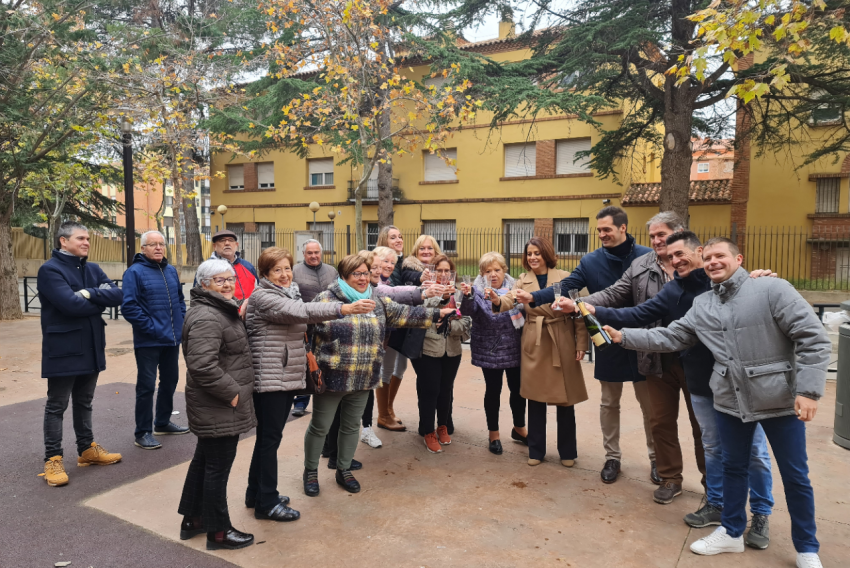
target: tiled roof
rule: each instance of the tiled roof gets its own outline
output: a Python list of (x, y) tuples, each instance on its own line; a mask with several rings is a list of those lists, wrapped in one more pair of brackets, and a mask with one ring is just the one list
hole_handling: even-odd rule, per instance
[[(698, 180), (690, 182), (690, 193), (689, 200), (691, 204), (702, 203), (731, 203), (731, 179), (723, 180)], [(661, 183), (635, 183), (628, 188), (621, 202), (623, 206), (658, 204), (660, 196)]]

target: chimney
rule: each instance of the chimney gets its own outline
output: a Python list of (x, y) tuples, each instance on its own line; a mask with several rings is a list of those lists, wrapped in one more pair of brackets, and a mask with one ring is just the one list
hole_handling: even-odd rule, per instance
[(506, 39), (515, 37), (515, 26), (514, 22), (509, 19), (507, 20), (503, 20), (499, 22), (499, 39)]

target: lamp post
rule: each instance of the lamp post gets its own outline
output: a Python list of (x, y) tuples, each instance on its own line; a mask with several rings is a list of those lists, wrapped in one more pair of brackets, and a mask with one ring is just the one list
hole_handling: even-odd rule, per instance
[(313, 223), (312, 230), (315, 231), (316, 229), (316, 214), (320, 208), (320, 207), (319, 203), (314, 201), (310, 203), (308, 207), (313, 213)]
[(332, 210), (328, 212), (328, 218), (332, 221), (335, 219), (336, 215), (336, 213)]
[(132, 265), (135, 254), (135, 218), (134, 195), (133, 172), (132, 133), (132, 125), (128, 119), (124, 118), (121, 125), (122, 133), (122, 149), (125, 203), (125, 233), (126, 255), (127, 266)]
[(222, 204), (217, 207), (217, 211), (221, 216), (221, 229), (219, 230), (224, 230), (225, 228), (224, 220), (224, 216), (227, 212), (227, 210), (228, 210), (226, 206)]

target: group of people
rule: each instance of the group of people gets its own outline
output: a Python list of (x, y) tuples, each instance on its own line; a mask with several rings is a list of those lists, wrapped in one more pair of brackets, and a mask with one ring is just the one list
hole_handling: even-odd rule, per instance
[[(409, 361), (415, 371), (419, 434), (429, 453), (441, 453), (451, 444), (453, 391), (465, 340), (470, 342), (472, 365), (482, 368), (489, 452), (503, 454), (498, 417), (504, 376), (510, 392), (511, 440), (527, 445), (529, 466), (545, 461), (548, 406), (556, 406), (558, 459), (567, 468), (578, 460), (575, 405), (589, 399), (581, 362), (590, 347), (588, 331), (574, 301), (564, 296), (556, 301), (553, 283), (565, 290), (589, 290), (583, 306), (605, 325), (613, 345), (597, 352), (595, 375), (601, 386), (600, 420), (606, 457), (600, 479), (613, 484), (621, 473), (620, 404), (624, 383), (632, 383), (643, 417), (655, 502), (668, 505), (682, 492), (683, 457), (678, 438), (679, 402), (683, 394), (694, 434), (695, 456), (706, 492), (705, 505), (684, 519), (691, 527), (721, 526), (690, 548), (700, 555), (767, 547), (773, 499), (767, 441), (771, 443), (786, 490), (798, 567), (819, 567), (812, 488), (807, 476), (804, 421), (812, 420), (823, 391), (830, 344), (815, 313), (791, 286), (768, 271), (743, 272), (736, 244), (724, 238), (701, 244), (673, 212), (658, 213), (647, 225), (653, 248), (639, 246), (627, 231), (628, 219), (622, 208), (606, 207), (596, 215), (601, 248), (584, 256), (573, 273), (559, 270), (551, 240), (535, 236), (526, 243), (522, 261), (525, 272), (513, 279), (503, 255), (493, 251), (482, 256), (475, 279), (458, 276), (456, 266), (430, 235), (419, 236), (406, 258), (402, 234), (395, 226), (382, 229), (376, 249), (344, 257), (335, 268), (323, 262), (321, 242), (310, 240), (303, 247), (304, 262), (296, 264), (289, 250), (265, 248), (254, 267), (238, 255), (238, 235), (226, 230), (213, 235), (214, 255), (198, 267), (188, 311), (176, 270), (166, 261), (164, 236), (154, 231), (142, 235), (142, 250), (124, 275), (123, 294), (94, 263), (87, 263), (88, 235), (84, 226), (68, 222), (59, 229), (60, 247), (39, 273), (44, 339), (43, 376), (48, 377), (48, 400), (45, 412), (45, 478), (51, 486), (69, 482), (62, 461), (61, 418), (72, 394), (79, 465), (116, 463), (122, 458), (93, 441), (90, 406), (99, 371), (105, 370), (102, 310), (117, 304), (132, 325), (138, 370), (135, 445), (146, 450), (161, 447), (155, 436), (193, 432), (198, 439), (179, 505), (182, 539), (206, 533), (208, 549), (239, 548), (253, 543), (253, 536), (231, 526), (225, 490), (241, 434), (257, 427), (244, 501), (257, 518), (286, 522), (301, 516), (279, 492), (277, 454), (288, 415), (304, 415), (312, 391), (312, 410), (304, 441), (303, 490), (308, 497), (320, 495), (319, 460), (325, 456), (339, 486), (354, 494), (362, 488), (352, 472), (364, 467), (354, 457), (359, 441), (377, 449), (382, 444), (373, 425), (373, 406), (378, 405), (377, 428), (396, 433), (408, 429), (393, 409)], [(187, 429), (171, 421), (181, 342), (185, 360)], [(744, 538), (748, 492), (754, 518)], [(315, 389), (316, 367), (324, 388)], [(160, 381), (154, 413), (157, 367)]]

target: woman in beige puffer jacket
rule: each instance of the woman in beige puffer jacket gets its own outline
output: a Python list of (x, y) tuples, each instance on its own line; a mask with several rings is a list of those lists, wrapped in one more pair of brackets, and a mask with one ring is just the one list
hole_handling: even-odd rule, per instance
[(277, 490), (277, 453), (282, 437), (282, 432), (291, 409), (295, 391), (305, 388), (307, 358), (305, 340), (307, 325), (340, 318), (351, 313), (367, 313), (367, 309), (357, 304), (327, 303), (305, 303), (301, 301), (298, 285), (292, 281), (293, 258), (288, 250), (272, 247), (263, 251), (257, 263), (260, 282), (248, 301), (245, 316), (254, 370), (254, 405), (257, 418), (257, 432), (246, 494), (246, 506), (255, 508), (255, 518), (289, 522), (300, 517), (299, 513), (286, 506), (290, 498), (280, 496)]

